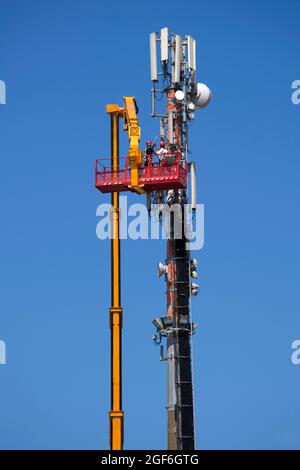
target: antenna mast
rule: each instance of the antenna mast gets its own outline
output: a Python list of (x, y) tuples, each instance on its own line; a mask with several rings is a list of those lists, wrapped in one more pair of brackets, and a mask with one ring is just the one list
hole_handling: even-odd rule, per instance
[[(165, 276), (167, 296), (166, 315), (153, 321), (159, 335), (154, 335), (154, 341), (159, 345), (165, 338), (167, 347), (166, 359), (161, 352), (161, 360), (166, 360), (168, 367), (168, 397), (167, 410), (168, 432), (168, 450), (191, 450), (195, 449), (194, 407), (191, 344), (191, 339), (195, 326), (191, 321), (190, 308), (190, 295), (198, 295), (198, 286), (190, 281), (192, 277), (197, 277), (196, 268), (196, 260), (191, 259), (186, 237), (187, 229), (185, 207), (187, 203), (187, 187), (151, 193), (151, 202), (165, 204), (170, 207), (170, 230), (168, 235), (165, 266), (160, 262), (158, 274)], [(151, 79), (153, 83), (152, 93), (152, 117), (160, 117), (160, 133), (161, 139), (171, 151), (180, 154), (181, 166), (188, 168), (188, 155), (189, 151), (188, 136), (189, 125), (194, 118), (196, 109), (206, 106), (212, 97), (207, 86), (196, 82), (196, 42), (190, 35), (182, 37), (177, 34), (170, 34), (167, 28), (161, 28), (160, 38), (156, 32), (150, 34)], [(195, 193), (196, 189), (195, 174), (195, 164), (190, 164), (192, 186), (191, 190), (193, 211), (196, 210)], [(157, 43), (160, 43), (160, 54), (161, 72), (157, 72)], [(163, 101), (161, 97), (165, 97), (165, 108), (157, 111), (157, 101)]]

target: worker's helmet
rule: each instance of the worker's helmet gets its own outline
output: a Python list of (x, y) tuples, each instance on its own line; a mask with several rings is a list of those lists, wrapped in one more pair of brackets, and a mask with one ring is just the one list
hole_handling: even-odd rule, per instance
[(146, 144), (148, 146), (152, 145), (152, 143), (149, 139), (148, 141), (147, 139)]

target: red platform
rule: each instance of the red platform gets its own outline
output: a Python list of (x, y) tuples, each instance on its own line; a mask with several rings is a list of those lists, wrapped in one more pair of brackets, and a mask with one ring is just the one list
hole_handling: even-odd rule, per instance
[[(139, 183), (143, 185), (143, 189), (148, 193), (155, 191), (174, 189), (185, 189), (187, 185), (187, 179), (188, 173), (187, 166), (187, 162), (174, 155), (170, 155), (168, 159), (171, 163), (162, 164), (156, 163), (150, 166), (140, 168), (140, 172)], [(119, 168), (114, 169), (111, 164), (111, 159), (97, 159), (95, 165), (95, 187), (104, 193), (109, 192), (133, 191), (128, 186), (130, 183), (130, 169), (127, 157), (120, 157), (119, 162)]]

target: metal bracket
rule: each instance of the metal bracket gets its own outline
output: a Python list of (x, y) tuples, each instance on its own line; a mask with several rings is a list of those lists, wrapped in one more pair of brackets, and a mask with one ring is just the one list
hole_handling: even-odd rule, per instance
[(166, 356), (164, 356), (164, 346), (162, 345), (160, 345), (160, 361), (168, 361), (168, 357)]

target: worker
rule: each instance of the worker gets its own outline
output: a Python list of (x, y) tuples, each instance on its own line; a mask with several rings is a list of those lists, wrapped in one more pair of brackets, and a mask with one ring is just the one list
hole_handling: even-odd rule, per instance
[(170, 143), (170, 153), (175, 154), (176, 154), (178, 146), (176, 144), (172, 143), (171, 145)]
[(158, 156), (160, 165), (165, 165), (166, 163), (166, 155), (168, 154), (168, 150), (166, 149), (164, 140), (162, 139), (161, 138), (160, 144), (160, 148), (156, 153)]
[(169, 207), (175, 203), (175, 191), (172, 189), (167, 192), (166, 203)]
[(155, 142), (153, 145), (152, 142), (149, 140), (147, 140), (146, 143), (146, 147), (144, 153), (144, 166), (152, 166), (152, 159), (154, 154)]

